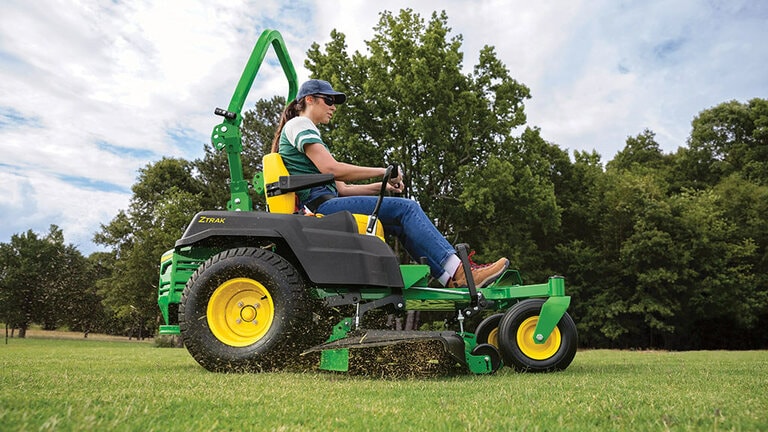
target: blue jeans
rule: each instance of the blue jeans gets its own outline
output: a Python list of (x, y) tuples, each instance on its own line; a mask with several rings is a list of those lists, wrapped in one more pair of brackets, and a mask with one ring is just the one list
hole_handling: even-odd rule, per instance
[[(432, 276), (436, 278), (445, 273), (442, 264), (450, 256), (456, 253), (454, 249), (426, 215), (417, 202), (409, 199), (394, 197), (385, 197), (379, 210), (379, 220), (382, 224), (386, 234), (396, 235), (400, 240), (412, 258), (417, 261), (422, 257), (426, 257)], [(317, 213), (329, 214), (346, 210), (358, 214), (372, 214), (378, 197), (374, 196), (351, 196), (334, 198), (323, 203), (317, 209)]]

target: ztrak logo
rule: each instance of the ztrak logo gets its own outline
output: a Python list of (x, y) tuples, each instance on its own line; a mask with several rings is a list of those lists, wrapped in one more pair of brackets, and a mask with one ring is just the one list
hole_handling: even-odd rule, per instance
[(224, 224), (226, 219), (227, 218), (220, 217), (216, 217), (200, 216), (198, 220), (197, 219), (197, 223), (206, 224)]

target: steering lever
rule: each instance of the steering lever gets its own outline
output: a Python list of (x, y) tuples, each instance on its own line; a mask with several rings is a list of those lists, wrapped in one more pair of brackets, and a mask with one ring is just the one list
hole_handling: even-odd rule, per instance
[(374, 235), (374, 231), (375, 225), (378, 219), (378, 216), (382, 202), (386, 192), (386, 188), (387, 184), (392, 177), (398, 177), (398, 169), (397, 165), (391, 164), (386, 169), (381, 185), (379, 196), (374, 209), (368, 219), (368, 223), (366, 229), (366, 234), (370, 235)]

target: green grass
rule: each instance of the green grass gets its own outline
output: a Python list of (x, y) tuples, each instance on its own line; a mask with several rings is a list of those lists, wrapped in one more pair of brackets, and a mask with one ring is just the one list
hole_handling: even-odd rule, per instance
[(184, 349), (160, 349), (149, 343), (84, 340), (14, 339), (0, 346), (0, 431), (94, 430), (143, 431), (380, 431), (633, 430), (768, 430), (768, 351), (736, 352), (633, 352), (600, 350), (579, 352), (571, 366), (564, 372), (549, 374), (516, 374), (506, 367), (493, 376), (466, 376), (418, 380), (382, 380), (320, 372), (302, 373), (212, 374), (199, 367)]

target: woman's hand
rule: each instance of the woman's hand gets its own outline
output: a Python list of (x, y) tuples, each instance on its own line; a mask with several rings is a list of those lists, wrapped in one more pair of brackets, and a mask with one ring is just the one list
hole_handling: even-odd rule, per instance
[(398, 169), (398, 175), (395, 177), (389, 179), (386, 189), (389, 192), (398, 193), (402, 193), (404, 189), (402, 169)]
[(403, 193), (404, 185), (401, 181), (394, 184), (393, 184), (392, 180), (387, 184), (386, 189), (388, 192), (397, 193)]

